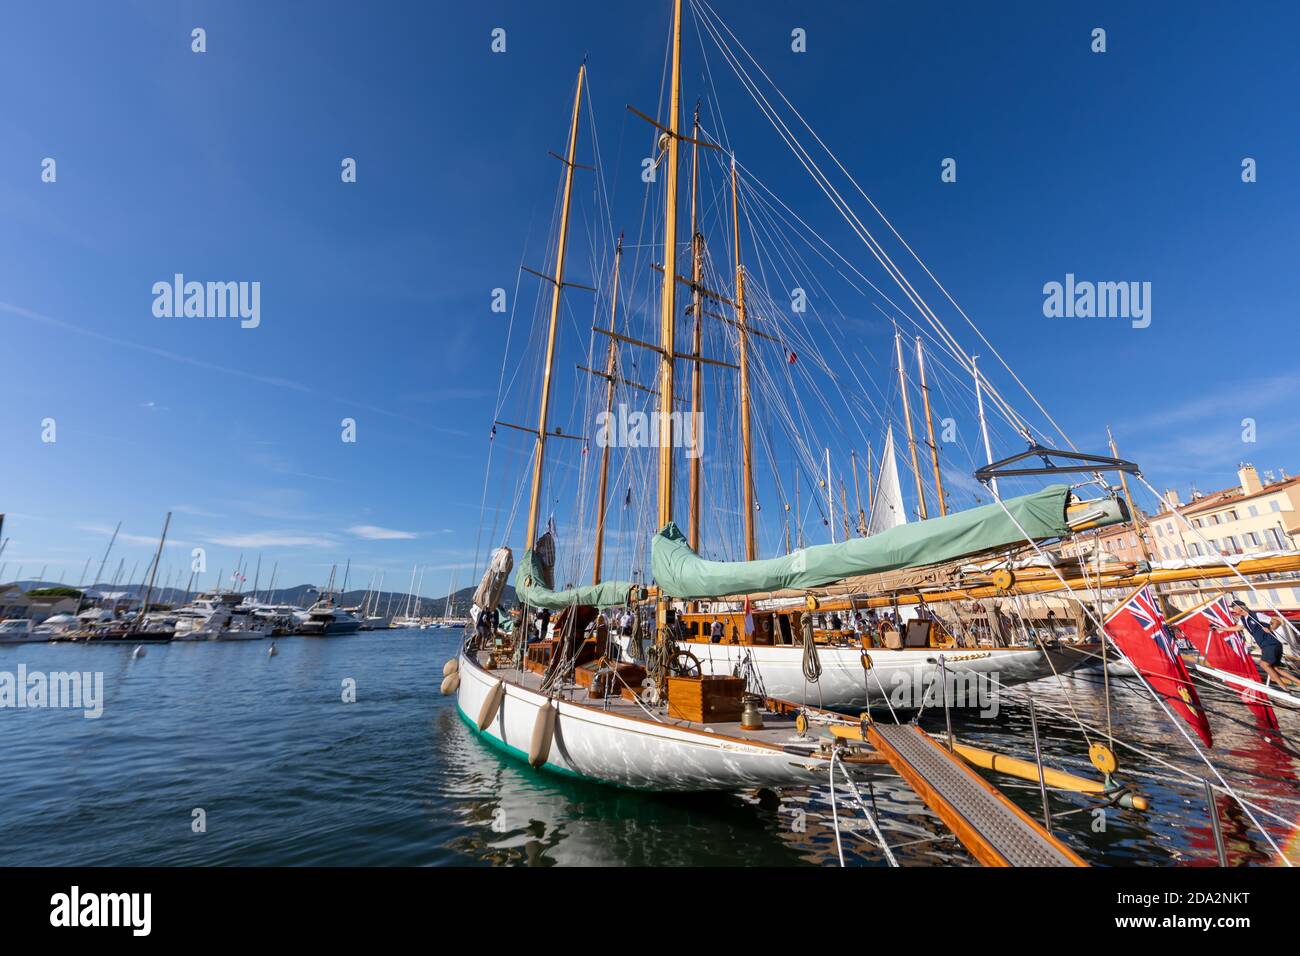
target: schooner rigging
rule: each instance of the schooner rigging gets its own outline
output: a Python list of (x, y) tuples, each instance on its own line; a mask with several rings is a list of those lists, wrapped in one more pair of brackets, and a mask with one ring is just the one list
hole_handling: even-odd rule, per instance
[[(593, 324), (587, 367), (599, 393), (588, 392), (587, 407), (613, 417), (617, 398), (634, 398), (649, 407), (653, 453), (602, 443), (599, 456), (590, 455), (589, 437), (553, 426), (551, 416), (566, 274), (586, 63), (579, 68), (569, 125), (552, 274), (534, 273), (551, 286), (535, 428), (495, 421), (533, 436), (524, 536), (515, 582), (525, 613), (508, 642), (493, 632), (476, 633), (447, 670), (444, 686), (477, 733), (539, 766), (616, 784), (653, 789), (718, 789), (803, 782), (839, 760), (865, 768), (879, 765), (888, 745), (863, 723), (856, 738), (833, 711), (881, 706), (889, 672), (925, 681), (955, 671), (995, 675), (1002, 688), (1060, 673), (1080, 664), (1034, 635), (1009, 642), (991, 614), (987, 634), (938, 620), (934, 606), (1042, 592), (1123, 587), (1157, 572), (1110, 569), (1108, 576), (1062, 565), (1042, 549), (1086, 531), (1129, 520), (1129, 509), (1102, 473), (1137, 474), (1130, 462), (1078, 453), (1063, 431), (783, 94), (765, 95), (760, 80), (775, 86), (705, 0), (692, 3), (698, 25), (803, 167), (898, 290), (901, 306), (737, 160), (720, 119), (704, 126), (697, 106), (689, 137), (681, 132), (682, 2), (673, 0), (665, 122), (628, 107), (657, 131), (640, 237), (614, 246), (607, 325)], [(822, 314), (780, 308), (774, 292), (813, 262), (886, 302), (893, 327), (892, 356), (918, 520), (909, 522), (894, 439), (894, 403)], [(1046, 428), (1019, 413), (977, 364), (798, 135), (796, 119), (956, 312), (1027, 396)], [(931, 387), (938, 380), (942, 398), (977, 422), (976, 479), (961, 490), (977, 507), (951, 511), (935, 435)], [(573, 546), (560, 564), (557, 519), (542, 521), (543, 505), (563, 502), (566, 488), (577, 492), (567, 511), (580, 545), (588, 507), (595, 515), (591, 550)], [(511, 564), (507, 528), (475, 600), (475, 622), (494, 607)], [(689, 277), (679, 273), (680, 143), (691, 143)], [(804, 547), (801, 481), (823, 488), (828, 543)], [(851, 522), (841, 476), (838, 533), (831, 446), (817, 439), (829, 431), (851, 465), (859, 515)], [(925, 433), (917, 438), (899, 322), (914, 326), (917, 376)], [(704, 209), (730, 233), (732, 260), (725, 271), (711, 266)], [(767, 492), (782, 504), (784, 548), (765, 546), (760, 502)], [(1081, 481), (1005, 497), (998, 483), (1041, 475), (1082, 475)], [(549, 446), (553, 438), (575, 439), (577, 489), (560, 479)], [(990, 434), (994, 415), (1029, 452), (998, 462)], [(637, 361), (620, 362), (621, 348), (657, 356), (653, 389), (636, 381)], [(832, 612), (890, 611), (887, 620), (841, 629)], [(646, 223), (662, 231), (660, 262), (640, 260)], [(1106, 633), (1083, 599), (1075, 638)], [(857, 479), (857, 448), (867, 446), (868, 498), (863, 509)], [(684, 496), (676, 478), (684, 430), (691, 453)], [(704, 366), (726, 370), (712, 398), (706, 392)], [(708, 420), (716, 422), (717, 452), (701, 458)], [(927, 449), (936, 515), (928, 507), (921, 446)], [(690, 351), (678, 347), (681, 316), (691, 317)], [(690, 363), (689, 391), (678, 393), (677, 362)], [(809, 742), (778, 745), (764, 725)], [(573, 586), (585, 559), (591, 560), (590, 586)], [(1008, 467), (1029, 454), (1045, 463), (1033, 470)], [(831, 728), (831, 744), (809, 732), (810, 722)], [(790, 491), (795, 499), (796, 548), (790, 546)], [(649, 266), (651, 291), (642, 294), (638, 265)], [(676, 527), (680, 497), (686, 498), (686, 533)], [(604, 345), (603, 371), (593, 371), (596, 340)], [(793, 459), (797, 476), (792, 490), (781, 482)], [(618, 535), (610, 534), (611, 504), (621, 514)], [(594, 503), (588, 500), (591, 467), (598, 467)], [(679, 308), (678, 285), (690, 290), (690, 307)], [(1048, 433), (1058, 434), (1070, 450), (1052, 449)], [(877, 471), (870, 448), (884, 434)], [(973, 401), (957, 393), (969, 375)], [(602, 186), (593, 204), (608, 216)], [(650, 209), (662, 188), (662, 219)], [(704, 502), (716, 520), (705, 534)], [(815, 290), (834, 301), (819, 278)]]

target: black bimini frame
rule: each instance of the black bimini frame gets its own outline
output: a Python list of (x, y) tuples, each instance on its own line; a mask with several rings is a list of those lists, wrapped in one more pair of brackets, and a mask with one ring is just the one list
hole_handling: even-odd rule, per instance
[[(1070, 474), (1082, 474), (1113, 470), (1137, 475), (1142, 472), (1136, 463), (1119, 458), (1094, 455), (1045, 447), (1034, 443), (1025, 451), (989, 464), (976, 470), (973, 475), (977, 480), (986, 485), (992, 480), (1010, 477), (1037, 475)], [(1041, 466), (1016, 468), (1008, 467), (1036, 456), (1044, 462)], [(1057, 464), (1052, 458), (1065, 459), (1067, 464)]]

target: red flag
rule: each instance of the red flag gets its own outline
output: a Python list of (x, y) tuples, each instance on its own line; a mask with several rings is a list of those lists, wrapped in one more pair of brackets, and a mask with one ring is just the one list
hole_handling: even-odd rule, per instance
[(1177, 654), (1153, 595), (1148, 587), (1143, 587), (1110, 614), (1105, 621), (1106, 634), (1159, 695), (1194, 728), (1207, 747), (1212, 746), (1211, 730), (1184, 663)]
[(788, 363), (792, 365), (796, 363), (797, 359), (797, 354), (792, 350), (788, 352)]
[(746, 636), (754, 634), (754, 622), (751, 610), (749, 597), (746, 597), (744, 607), (744, 628)]
[[(1230, 613), (1228, 597), (1221, 597), (1183, 617), (1178, 626), (1183, 635), (1197, 648), (1209, 666), (1259, 683), (1260, 676), (1251, 658), (1241, 634), (1224, 632), (1236, 623)], [(1279, 726), (1275, 712), (1264, 694), (1244, 687), (1238, 687), (1241, 699), (1257, 717), (1261, 730), (1279, 731)]]

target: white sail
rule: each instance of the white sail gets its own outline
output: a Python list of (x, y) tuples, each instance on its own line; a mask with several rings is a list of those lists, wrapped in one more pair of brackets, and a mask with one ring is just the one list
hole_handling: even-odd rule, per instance
[(892, 427), (889, 427), (882, 456), (879, 478), (876, 484), (868, 522), (867, 534), (871, 535), (907, 523), (906, 512), (901, 493), (901, 488), (896, 461)]

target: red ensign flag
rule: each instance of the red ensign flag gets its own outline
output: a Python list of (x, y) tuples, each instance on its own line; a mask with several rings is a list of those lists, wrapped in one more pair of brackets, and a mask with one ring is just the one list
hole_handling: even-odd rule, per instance
[[(1178, 626), (1184, 636), (1196, 647), (1210, 667), (1240, 676), (1256, 683), (1260, 682), (1260, 675), (1250, 656), (1243, 635), (1224, 631), (1236, 623), (1229, 611), (1228, 597), (1221, 597), (1209, 604), (1196, 610), (1180, 621)], [(1240, 696), (1257, 718), (1261, 729), (1278, 732), (1279, 725), (1274, 711), (1266, 696), (1249, 688), (1239, 687)]]
[(1105, 632), (1158, 694), (1193, 727), (1207, 746), (1212, 746), (1212, 735), (1209, 724), (1185, 666), (1175, 649), (1153, 595), (1148, 587), (1143, 587), (1110, 614), (1105, 622)]

